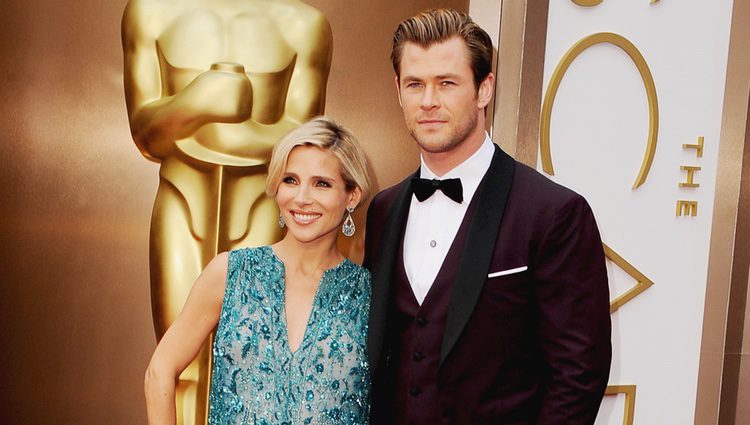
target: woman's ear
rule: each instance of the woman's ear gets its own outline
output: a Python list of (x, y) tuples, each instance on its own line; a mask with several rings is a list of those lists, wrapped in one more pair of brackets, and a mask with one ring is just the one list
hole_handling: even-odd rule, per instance
[(349, 192), (349, 199), (347, 203), (347, 208), (356, 208), (359, 204), (361, 201), (362, 196), (362, 192), (360, 188), (356, 187), (350, 191)]

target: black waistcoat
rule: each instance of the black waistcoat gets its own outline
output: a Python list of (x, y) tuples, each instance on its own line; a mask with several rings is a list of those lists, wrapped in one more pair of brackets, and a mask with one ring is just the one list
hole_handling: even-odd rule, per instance
[(397, 424), (432, 425), (442, 423), (444, 414), (449, 415), (440, 399), (439, 374), (440, 352), (448, 309), (470, 222), (477, 202), (472, 200), (442, 265), (421, 306), (417, 301), (412, 290), (404, 267), (403, 254), (403, 235), (398, 252), (397, 264), (393, 285), (394, 292), (390, 323), (393, 328), (389, 330), (392, 350), (386, 373), (388, 377), (387, 393), (391, 398), (389, 405), (393, 407), (388, 423)]

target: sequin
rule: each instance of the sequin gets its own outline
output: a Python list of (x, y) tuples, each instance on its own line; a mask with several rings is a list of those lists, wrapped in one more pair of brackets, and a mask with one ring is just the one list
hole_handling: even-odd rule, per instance
[(288, 345), (285, 314), (285, 300), (284, 265), (268, 246), (236, 250), (230, 253), (226, 289), (213, 348), (214, 360), (212, 383), (210, 393), (209, 424), (247, 424), (251, 425), (274, 424), (368, 424), (370, 374), (366, 351), (367, 324), (370, 298), (370, 275), (366, 270), (348, 260), (325, 272), (320, 282), (300, 348), (292, 353)]

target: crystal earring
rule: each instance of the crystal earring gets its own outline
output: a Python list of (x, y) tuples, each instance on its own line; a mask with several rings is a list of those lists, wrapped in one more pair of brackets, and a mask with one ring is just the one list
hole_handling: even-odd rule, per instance
[(353, 220), (351, 215), (354, 210), (354, 207), (347, 207), (346, 210), (348, 213), (346, 218), (342, 226), (342, 232), (345, 236), (350, 237), (354, 235), (356, 228)]
[(281, 214), (279, 214), (278, 223), (279, 227), (283, 229), (285, 227), (285, 223)]

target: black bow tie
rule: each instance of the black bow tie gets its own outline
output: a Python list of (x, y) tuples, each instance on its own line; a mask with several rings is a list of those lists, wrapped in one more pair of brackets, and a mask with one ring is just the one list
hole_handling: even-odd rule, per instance
[(456, 178), (440, 180), (436, 179), (423, 179), (414, 177), (412, 180), (413, 191), (415, 195), (420, 202), (424, 201), (434, 194), (437, 190), (441, 190), (447, 197), (459, 204), (463, 202), (463, 191), (461, 181), (460, 179)]

